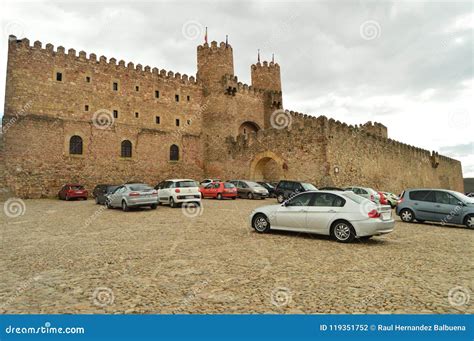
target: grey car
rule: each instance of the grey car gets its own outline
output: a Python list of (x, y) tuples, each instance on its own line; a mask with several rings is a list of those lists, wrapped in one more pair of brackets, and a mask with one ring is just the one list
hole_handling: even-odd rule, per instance
[(474, 199), (467, 196), (461, 193), (453, 191), (441, 189), (408, 189), (403, 192), (397, 206), (396, 212), (404, 222), (412, 222), (416, 220), (420, 222), (428, 221), (439, 222), (443, 224), (453, 224), (464, 225), (470, 228), (474, 228)]
[(231, 180), (227, 181), (235, 185), (237, 189), (238, 197), (242, 198), (255, 199), (257, 198), (264, 199), (269, 196), (268, 190), (261, 185), (253, 181), (245, 180)]
[(152, 209), (157, 209), (158, 196), (157, 191), (148, 185), (139, 183), (135, 183), (133, 184), (125, 184), (120, 186), (112, 193), (107, 195), (105, 205), (109, 208), (121, 207), (123, 211), (128, 211), (132, 207), (141, 207), (148, 206)]
[(344, 190), (349, 191), (351, 191), (367, 199), (376, 203), (380, 203), (380, 196), (378, 192), (371, 188), (365, 187), (353, 186), (348, 187), (344, 188)]

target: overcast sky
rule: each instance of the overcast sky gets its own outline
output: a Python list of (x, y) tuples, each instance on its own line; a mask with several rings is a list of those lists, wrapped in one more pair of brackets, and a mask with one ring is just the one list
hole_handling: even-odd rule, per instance
[[(9, 34), (53, 44), (106, 56), (192, 75), (196, 74), (196, 46), (204, 41), (204, 27), (208, 26), (209, 40), (224, 41), (226, 33), (234, 50), (234, 67), (240, 81), (250, 84), (250, 65), (256, 61), (257, 48), (261, 50), (262, 59), (270, 60), (272, 52), (280, 65), (285, 108), (313, 115), (324, 115), (352, 124), (376, 121), (387, 125), (390, 138), (430, 150), (434, 150), (462, 161), (464, 177), (474, 177), (473, 52), (473, 2), (369, 1), (303, 1), (299, 2), (271, 1), (250, 2), (238, 1), (201, 2), (167, 1), (80, 1), (2, 1), (0, 8), (1, 50), (0, 78), (4, 84), (7, 52), (7, 39)], [(3, 110), (4, 85), (0, 86), (0, 115)]]

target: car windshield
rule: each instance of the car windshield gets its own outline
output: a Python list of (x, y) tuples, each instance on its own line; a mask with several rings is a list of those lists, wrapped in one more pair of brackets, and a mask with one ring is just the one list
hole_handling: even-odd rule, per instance
[(248, 186), (255, 188), (260, 188), (263, 187), (259, 184), (255, 182), (249, 181), (246, 182)]
[(317, 188), (313, 185), (309, 183), (303, 183), (300, 185), (302, 185), (304, 189), (308, 191), (313, 190), (317, 190)]
[(149, 186), (144, 184), (134, 184), (129, 186), (130, 190), (135, 191), (150, 191), (154, 189)]
[(82, 186), (71, 186), (71, 190), (82, 190), (85, 188)]
[(108, 186), (107, 189), (107, 193), (111, 193), (115, 191), (119, 186)]
[(176, 188), (184, 188), (195, 187), (199, 187), (197, 183), (194, 181), (177, 181), (175, 185)]
[(224, 186), (226, 188), (235, 188), (235, 186), (231, 183), (225, 183)]
[(474, 204), (474, 199), (473, 197), (469, 197), (459, 192), (454, 192), (453, 190), (452, 194), (453, 194), (459, 199), (465, 203), (472, 204)]

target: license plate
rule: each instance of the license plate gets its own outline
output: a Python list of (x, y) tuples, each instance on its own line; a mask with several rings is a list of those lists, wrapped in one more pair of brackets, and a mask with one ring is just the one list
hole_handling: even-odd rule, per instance
[(391, 212), (386, 212), (388, 213), (383, 213), (382, 216), (382, 220), (390, 220), (391, 218)]
[(187, 199), (191, 199), (195, 197), (193, 195), (189, 195), (184, 197)]

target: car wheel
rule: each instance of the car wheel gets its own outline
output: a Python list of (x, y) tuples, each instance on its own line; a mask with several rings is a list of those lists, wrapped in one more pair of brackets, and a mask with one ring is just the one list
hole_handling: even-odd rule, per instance
[(157, 204), (153, 204), (149, 206), (151, 207), (150, 208), (153, 210), (157, 208)]
[(413, 222), (414, 218), (415, 220), (413, 212), (409, 209), (402, 209), (400, 212), (400, 217), (402, 221), (409, 223)]
[(467, 227), (472, 229), (473, 227), (474, 229), (474, 215), (469, 215), (465, 218), (465, 222), (464, 222)]
[(252, 226), (257, 232), (262, 233), (268, 232), (270, 229), (270, 223), (267, 217), (263, 214), (256, 214), (252, 220)]
[(345, 221), (339, 221), (335, 223), (334, 223), (331, 230), (331, 235), (336, 241), (344, 243), (348, 243), (353, 241), (356, 236), (354, 229), (351, 224)]
[(255, 197), (254, 196), (253, 193), (249, 192), (247, 195), (247, 198), (251, 200)]
[(125, 212), (129, 211), (129, 208), (125, 200), (123, 201), (122, 202), (122, 210)]
[(162, 203), (158, 198), (157, 204), (158, 206), (162, 205)]
[(284, 199), (284, 198), (283, 194), (279, 194), (278, 196), (277, 194), (277, 199), (278, 203), (283, 203)]
[(222, 194), (220, 193), (217, 194), (217, 199), (220, 200), (222, 200)]
[(177, 206), (177, 205), (174, 200), (175, 199), (171, 198), (169, 200), (169, 204), (171, 208), (176, 208)]

